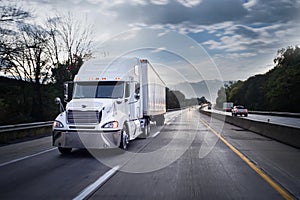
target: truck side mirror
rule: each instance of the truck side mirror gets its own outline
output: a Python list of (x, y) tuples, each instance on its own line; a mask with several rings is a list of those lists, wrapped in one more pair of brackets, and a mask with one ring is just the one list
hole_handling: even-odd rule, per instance
[(64, 84), (64, 101), (67, 102), (68, 102), (69, 97), (68, 99), (68, 92), (69, 94), (68, 89), (68, 84), (66, 81)]
[(61, 103), (61, 99), (58, 97), (56, 97), (55, 100), (55, 104), (60, 104)]
[(66, 81), (68, 82), (64, 82), (64, 102), (66, 102), (66, 103), (70, 101), (72, 99), (69, 99), (73, 96), (72, 95), (74, 84), (72, 81)]
[(64, 108), (60, 98), (58, 97), (55, 98), (55, 103), (59, 105), (60, 107), (60, 112), (63, 112), (64, 110)]
[(138, 100), (140, 99), (140, 94), (135, 93), (134, 96), (135, 99)]

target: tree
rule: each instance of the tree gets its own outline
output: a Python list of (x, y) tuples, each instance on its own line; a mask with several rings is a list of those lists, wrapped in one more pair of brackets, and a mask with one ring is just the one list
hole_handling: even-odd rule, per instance
[(166, 88), (166, 101), (167, 109), (181, 108), (181, 107), (185, 105), (183, 105), (185, 101), (185, 95), (183, 94), (179, 91), (175, 90), (176, 91), (171, 90), (168, 88)]
[(1, 5), (0, 6), (0, 23), (3, 24), (3, 22), (6, 23), (11, 23), (23, 21), (26, 18), (30, 17), (30, 13), (15, 5), (9, 3), (9, 1), (1, 0), (0, 1)]
[(19, 34), (15, 35), (14, 40), (17, 45), (18, 50), (11, 54), (8, 54), (5, 60), (7, 64), (4, 68), (4, 72), (8, 74), (16, 79), (26, 81), (32, 83), (35, 92), (32, 99), (32, 117), (42, 119), (44, 118), (43, 112), (44, 108), (42, 101), (41, 85), (46, 83), (50, 81), (52, 64), (50, 61), (49, 56), (47, 49), (47, 45), (50, 38), (46, 30), (41, 27), (37, 25), (24, 24), (19, 27)]
[[(48, 114), (42, 111), (47, 109), (45, 105), (43, 99), (44, 94), (42, 86), (51, 82), (61, 82), (72, 79), (84, 61), (91, 56), (91, 46), (92, 42), (90, 28), (76, 21), (69, 15), (67, 19), (60, 17), (49, 21), (45, 24), (28, 24), (23, 21), (29, 16), (21, 12), (17, 12), (18, 9), (12, 9), (13, 11), (10, 18), (1, 16), (2, 21), (0, 23), (9, 23), (15, 19), (15, 25), (10, 31), (2, 32), (5, 37), (1, 37), (0, 55), (1, 69), (5, 74), (12, 78), (31, 83), (33, 93), (30, 98), (25, 98), (25, 91), (23, 95), (24, 104), (29, 105), (25, 101), (31, 100), (31, 113), (33, 119), (44, 120)], [(20, 84), (22, 88), (26, 84)]]
[(21, 23), (25, 20), (31, 16), (30, 13), (15, 5), (8, 2), (9, 1), (0, 0), (1, 5), (0, 6), (0, 70), (3, 66), (7, 66), (7, 61), (6, 57), (12, 54), (20, 53), (20, 50), (18, 44), (17, 45), (13, 39), (14, 37), (17, 33), (17, 25)]
[(86, 22), (80, 21), (76, 21), (71, 13), (68, 13), (68, 15), (64, 16), (57, 15), (57, 16), (48, 19), (47, 26), (50, 27), (49, 32), (51, 37), (50, 48), (52, 51), (53, 57), (53, 61), (55, 68), (52, 69), (54, 81), (61, 83), (67, 80), (72, 80), (85, 60), (89, 59), (92, 55), (93, 31), (92, 25)]

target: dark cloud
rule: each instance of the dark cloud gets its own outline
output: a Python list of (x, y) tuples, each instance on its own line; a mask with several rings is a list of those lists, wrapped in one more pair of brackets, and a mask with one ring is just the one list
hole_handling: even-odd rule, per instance
[(286, 0), (282, 1), (278, 0), (258, 0), (258, 1), (252, 8), (251, 6), (251, 10), (249, 13), (246, 18), (241, 19), (246, 23), (276, 23), (280, 22), (282, 23), (290, 21), (296, 19), (300, 16), (300, 7), (299, 0)]
[(226, 21), (234, 21), (239, 19), (243, 17), (247, 14), (247, 10), (243, 6), (241, 1), (237, 0), (204, 0), (196, 6), (191, 7), (187, 7), (176, 1), (172, 1), (165, 5), (154, 5), (156, 4), (138, 5), (122, 4), (112, 9), (118, 13), (120, 19), (127, 19), (130, 23), (134, 23), (138, 22), (145, 23), (150, 25), (155, 24), (179, 24), (185, 22), (192, 23), (190, 24), (206, 25), (225, 22)]

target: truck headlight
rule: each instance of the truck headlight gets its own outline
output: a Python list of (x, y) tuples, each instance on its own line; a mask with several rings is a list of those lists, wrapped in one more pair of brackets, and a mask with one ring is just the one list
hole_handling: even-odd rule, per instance
[(57, 121), (54, 121), (53, 124), (53, 129), (58, 128), (63, 128), (64, 126), (61, 122)]
[(112, 121), (110, 122), (109, 122), (103, 125), (102, 128), (118, 128), (118, 122), (116, 121)]

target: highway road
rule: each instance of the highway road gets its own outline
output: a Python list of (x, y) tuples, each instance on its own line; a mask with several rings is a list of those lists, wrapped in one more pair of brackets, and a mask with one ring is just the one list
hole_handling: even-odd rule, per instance
[[(268, 115), (252, 114), (248, 114), (248, 115), (246, 118), (251, 120), (265, 122), (281, 125), (293, 127), (300, 128), (300, 118), (287, 117), (275, 116)], [(210, 111), (223, 114), (232, 116), (231, 115), (231, 112), (225, 112), (213, 109), (212, 111), (211, 109)], [(210, 110), (205, 109), (205, 110), (209, 111)]]
[(167, 113), (165, 126), (152, 127), (150, 138), (131, 141), (128, 151), (118, 149), (112, 150), (74, 150), (71, 155), (60, 155), (56, 148), (51, 147), (51, 138), (47, 137), (36, 140), (0, 147), (0, 199), (113, 199), (277, 199), (300, 198), (300, 150), (242, 129), (202, 115), (196, 108)]

